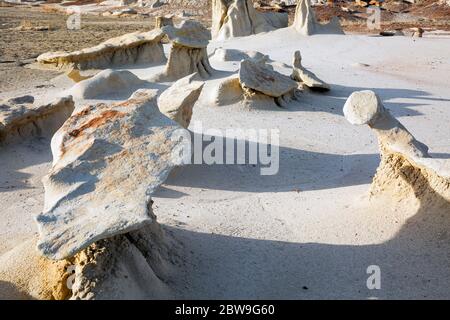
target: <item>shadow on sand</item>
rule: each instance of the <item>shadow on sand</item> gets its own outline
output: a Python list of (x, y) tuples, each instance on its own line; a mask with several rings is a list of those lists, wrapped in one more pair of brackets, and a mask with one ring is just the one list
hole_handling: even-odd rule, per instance
[[(429, 298), (450, 299), (450, 203), (436, 193), (431, 204), (420, 196), (423, 192), (423, 187), (419, 193), (420, 206), (415, 215), (408, 219), (395, 236), (390, 240), (383, 243), (370, 245), (335, 245), (319, 243), (297, 243), (252, 239), (195, 232), (165, 226), (166, 231), (183, 242), (185, 252), (192, 251), (188, 263), (191, 268), (185, 274), (189, 289), (179, 298), (256, 299), (295, 299), (332, 298), (347, 299), (376, 297), (382, 299), (416, 298), (415, 299)], [(365, 284), (369, 276), (366, 272), (369, 265), (378, 265), (381, 270), (381, 290), (369, 290)], [(423, 177), (419, 177), (421, 185), (426, 186), (427, 182)]]

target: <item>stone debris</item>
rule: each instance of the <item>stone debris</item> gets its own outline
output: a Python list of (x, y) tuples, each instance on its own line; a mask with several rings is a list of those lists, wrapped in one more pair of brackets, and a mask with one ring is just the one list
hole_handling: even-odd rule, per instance
[(110, 39), (96, 46), (72, 52), (47, 52), (37, 57), (38, 63), (43, 67), (48, 67), (63, 70), (71, 70), (74, 68), (79, 70), (94, 69), (105, 69), (114, 66), (121, 66), (152, 63), (162, 63), (166, 61), (161, 41), (164, 35), (161, 29), (156, 29), (146, 32), (137, 32)]
[(301, 51), (295, 51), (293, 61), (293, 70), (291, 76), (292, 79), (296, 81), (301, 83), (312, 90), (321, 91), (326, 91), (330, 90), (330, 86), (326, 83), (321, 80), (313, 73), (304, 68), (301, 63), (302, 58), (300, 52)]
[(43, 178), (45, 193), (45, 202), (43, 212), (36, 217), (39, 231), (38, 250), (45, 256), (52, 259), (63, 259), (72, 256), (96, 241), (138, 229), (153, 221), (149, 209), (152, 194), (167, 177), (173, 167), (182, 164), (185, 144), (180, 141), (180, 135), (189, 133), (160, 112), (156, 103), (156, 91), (140, 89), (128, 101), (112, 104), (101, 103), (87, 106), (76, 111), (54, 135), (51, 144), (53, 164), (48, 175)]
[(279, 28), (283, 28), (288, 26), (288, 17), (287, 13), (269, 12), (259, 12), (255, 10), (252, 0), (212, 0), (212, 38), (218, 40), (223, 40), (234, 37), (241, 37), (259, 33), (272, 31)]
[(185, 128), (188, 127), (192, 116), (194, 104), (195, 104), (201, 92), (204, 85), (204, 82), (196, 80), (199, 76), (196, 74), (192, 74), (177, 81), (160, 95), (158, 99), (158, 106), (161, 112), (171, 119), (175, 121)]
[(25, 95), (0, 102), (0, 142), (6, 143), (22, 139), (33, 136), (43, 136), (50, 137), (64, 122), (70, 115), (74, 109), (74, 102), (71, 96), (61, 97), (48, 104), (35, 104), (33, 96)]
[(331, 21), (326, 24), (322, 24), (318, 22), (316, 18), (313, 10), (311, 7), (311, 0), (299, 0), (296, 8), (293, 25), (296, 31), (303, 35), (307, 36), (315, 34), (344, 34), (340, 25), (338, 17), (333, 17)]

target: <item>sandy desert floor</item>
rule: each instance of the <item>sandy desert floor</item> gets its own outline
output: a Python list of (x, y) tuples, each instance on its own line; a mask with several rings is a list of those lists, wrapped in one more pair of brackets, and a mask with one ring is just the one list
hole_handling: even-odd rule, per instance
[[(285, 108), (247, 109), (237, 105), (219, 107), (208, 104), (208, 89), (216, 80), (208, 81), (195, 107), (190, 129), (200, 120), (204, 129), (253, 128), (280, 129), (280, 167), (277, 175), (261, 176), (258, 165), (192, 165), (177, 168), (154, 196), (154, 211), (166, 232), (179, 241), (183, 249), (183, 261), (169, 282), (175, 298), (263, 299), (366, 298), (394, 299), (403, 298), (450, 298), (450, 215), (428, 210), (415, 201), (404, 203), (388, 197), (369, 202), (367, 192), (380, 160), (376, 136), (366, 127), (351, 126), (341, 113), (344, 102), (353, 91), (369, 89), (378, 93), (394, 116), (401, 121), (416, 138), (428, 145), (433, 157), (450, 159), (450, 38), (445, 36), (428, 38), (388, 37), (357, 35), (320, 35), (305, 37), (288, 28), (268, 33), (208, 44), (209, 54), (219, 47), (262, 52), (278, 63), (276, 70), (288, 75), (294, 50), (301, 50), (305, 67), (333, 86), (329, 93), (303, 92), (300, 99), (291, 103)], [(4, 254), (36, 233), (33, 217), (43, 209), (43, 191), (41, 180), (51, 166), (51, 156), (48, 139), (34, 139), (0, 149), (0, 254)], [(29, 89), (29, 81), (19, 88), (2, 81), (1, 97), (30, 93), (43, 99), (59, 94), (71, 85), (65, 78), (52, 72), (38, 71), (43, 73), (38, 82), (46, 87)], [(367, 268), (371, 265), (381, 266), (381, 290), (368, 290), (366, 286)], [(238, 69), (238, 63), (211, 60), (212, 67), (223, 72), (216, 74), (217, 80)], [(128, 69), (144, 80), (161, 69), (163, 65)], [(72, 46), (87, 45), (87, 42), (75, 42)], [(114, 99), (127, 99), (127, 95)], [(87, 102), (79, 100), (78, 106)]]

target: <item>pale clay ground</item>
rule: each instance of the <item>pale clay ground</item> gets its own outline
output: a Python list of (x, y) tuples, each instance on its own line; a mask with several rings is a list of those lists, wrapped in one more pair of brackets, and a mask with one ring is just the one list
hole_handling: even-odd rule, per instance
[[(206, 105), (209, 83), (205, 85), (202, 95), (194, 108), (191, 130), (195, 121), (202, 121), (203, 128), (278, 128), (280, 132), (280, 170), (276, 176), (260, 176), (258, 167), (247, 165), (192, 165), (176, 169), (155, 195), (154, 209), (160, 223), (183, 244), (186, 264), (170, 285), (176, 298), (284, 298), (288, 299), (333, 298), (450, 298), (450, 217), (428, 215), (416, 204), (395, 203), (391, 200), (368, 204), (366, 196), (371, 180), (379, 161), (376, 137), (369, 128), (351, 126), (342, 115), (342, 106), (351, 92), (369, 88), (380, 95), (385, 104), (416, 138), (428, 145), (433, 156), (450, 158), (450, 38), (430, 38), (347, 36), (320, 35), (304, 38), (289, 29), (281, 29), (274, 32), (230, 40), (223, 43), (209, 43), (208, 52), (212, 53), (215, 47), (260, 51), (275, 60), (290, 65), (294, 50), (301, 50), (304, 66), (332, 85), (331, 93), (323, 94), (303, 92), (300, 100), (283, 109), (248, 110), (237, 105), (218, 107)], [(50, 166), (51, 157), (47, 140), (30, 140), (18, 146), (10, 146), (0, 151), (0, 200), (1, 206), (0, 253), (4, 253), (37, 232), (33, 218), (43, 207), (43, 188), (40, 180)], [(58, 87), (42, 91), (3, 92), (2, 97), (26, 93), (41, 95), (44, 100), (68, 87), (70, 83), (59, 77), (52, 81)], [(368, 290), (366, 286), (368, 265), (379, 265), (382, 273), (381, 290)], [(130, 69), (142, 78), (148, 78), (163, 66)], [(221, 70), (236, 70), (239, 63), (211, 61), (212, 67)], [(290, 69), (278, 68), (282, 72), (289, 75)], [(355, 63), (367, 63), (368, 67), (359, 66)]]

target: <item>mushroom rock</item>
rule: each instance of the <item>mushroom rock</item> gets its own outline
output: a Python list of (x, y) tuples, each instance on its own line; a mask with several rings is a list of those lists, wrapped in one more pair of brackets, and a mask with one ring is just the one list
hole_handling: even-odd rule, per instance
[(16, 140), (33, 136), (46, 136), (50, 137), (64, 122), (74, 110), (74, 102), (71, 96), (67, 96), (58, 98), (52, 102), (47, 104), (38, 104), (34, 102), (34, 97), (28, 95), (7, 100), (0, 102), (0, 142), (8, 143)]
[(450, 211), (450, 160), (448, 159), (430, 157), (427, 146), (415, 139), (411, 133), (385, 109), (379, 97), (372, 91), (367, 90), (352, 93), (346, 102), (343, 109), (346, 119), (351, 123), (357, 125), (367, 124), (377, 134), (381, 155), (381, 162), (372, 183), (370, 194), (372, 198), (378, 196), (386, 194), (391, 197), (403, 199), (418, 199), (422, 207), (431, 210), (437, 210), (447, 215)]
[(71, 256), (99, 240), (136, 230), (154, 221), (149, 205), (152, 193), (167, 177), (173, 167), (182, 164), (186, 144), (180, 141), (180, 135), (189, 133), (159, 111), (156, 102), (156, 90), (138, 90), (127, 101), (111, 104), (100, 103), (82, 108), (72, 115), (56, 133), (52, 139), (51, 146), (53, 157), (53, 164), (47, 176), (43, 178), (45, 193), (44, 210), (36, 217), (39, 233), (38, 250), (45, 256), (52, 259), (63, 259)]
[(172, 43), (168, 59), (164, 71), (151, 78), (154, 81), (174, 81), (184, 77), (193, 73), (198, 73), (201, 78), (206, 79), (210, 77), (214, 71), (209, 62), (206, 48), (209, 42), (210, 36), (210, 32), (199, 22), (192, 20), (185, 20), (178, 26), (167, 26), (163, 27), (163, 31)]
[(108, 69), (100, 72), (94, 76), (76, 84), (68, 91), (74, 98), (89, 99), (93, 99), (108, 95), (108, 96), (117, 95), (134, 91), (140, 87), (144, 87), (147, 83), (147, 82), (139, 78), (131, 72), (126, 70), (118, 71)]
[(192, 110), (194, 105), (198, 99), (204, 85), (204, 82), (196, 80), (198, 74), (193, 74), (178, 80), (161, 94), (158, 99), (158, 106), (161, 112), (171, 119), (175, 121), (185, 128), (188, 128), (192, 115)]
[(96, 46), (72, 52), (48, 52), (40, 55), (37, 60), (40, 65), (61, 70), (70, 70), (74, 68), (79, 70), (94, 69), (104, 69), (113, 66), (119, 66), (149, 63), (162, 63), (166, 61), (162, 45), (160, 40), (163, 38), (164, 34), (161, 29), (155, 29), (147, 32), (136, 32), (110, 39)]
[(319, 23), (316, 18), (313, 10), (311, 7), (311, 0), (300, 0), (297, 4), (294, 19), (293, 26), (297, 32), (301, 34), (306, 36), (316, 34), (344, 34), (340, 25), (338, 17), (333, 17), (331, 21), (325, 24)]
[(304, 68), (301, 63), (302, 58), (300, 52), (301, 51), (295, 51), (293, 61), (293, 70), (291, 76), (292, 79), (303, 84), (312, 90), (321, 91), (326, 91), (330, 90), (330, 86), (326, 83), (321, 80), (313, 73)]
[(222, 40), (234, 37), (238, 37), (247, 36), (258, 33), (272, 31), (279, 28), (283, 28), (288, 26), (288, 17), (287, 13), (281, 13), (273, 12), (263, 13), (259, 12), (254, 8), (252, 0), (212, 0), (212, 35), (213, 39)]
[(280, 106), (285, 106), (287, 102), (289, 102), (291, 98), (295, 98), (295, 91), (298, 87), (297, 83), (288, 77), (273, 70), (262, 64), (254, 62), (250, 60), (243, 60), (240, 65), (239, 74), (239, 81), (244, 93), (244, 97), (249, 98), (255, 93), (261, 93), (266, 96), (274, 98), (276, 104)]

